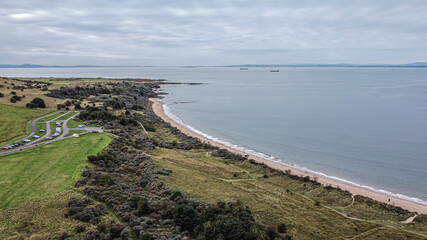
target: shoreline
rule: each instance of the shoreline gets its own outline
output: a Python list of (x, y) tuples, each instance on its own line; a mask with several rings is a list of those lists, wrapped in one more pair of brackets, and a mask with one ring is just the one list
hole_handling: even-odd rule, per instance
[(155, 114), (161, 118), (166, 122), (170, 123), (174, 127), (175, 127), (185, 134), (196, 138), (213, 146), (226, 149), (233, 153), (243, 155), (243, 156), (248, 155), (258, 163), (262, 163), (271, 168), (283, 171), (291, 170), (291, 174), (299, 176), (308, 176), (325, 186), (338, 187), (349, 192), (354, 195), (360, 195), (371, 198), (377, 201), (400, 207), (407, 210), (421, 214), (427, 214), (427, 206), (422, 204), (399, 198), (358, 186), (310, 172), (308, 172), (292, 166), (282, 164), (242, 151), (212, 140), (186, 128), (169, 117), (165, 112), (163, 106), (165, 103), (156, 98), (150, 98), (149, 100), (153, 102), (152, 108)]

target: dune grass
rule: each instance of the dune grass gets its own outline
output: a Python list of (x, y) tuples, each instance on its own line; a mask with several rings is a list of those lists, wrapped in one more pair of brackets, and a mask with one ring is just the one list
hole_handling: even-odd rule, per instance
[[(24, 134), (27, 128), (25, 127), (26, 122), (36, 117), (41, 116), (49, 112), (48, 111), (39, 109), (31, 109), (16, 107), (5, 105), (0, 105), (0, 144), (1, 144), (20, 134)], [(31, 125), (29, 129), (31, 133)]]
[(79, 138), (73, 138), (59, 141), (49, 144), (17, 153), (0, 157), (0, 208), (1, 208), (46, 197), (60, 192), (70, 188), (79, 177), (81, 171), (86, 164), (86, 157), (99, 152), (111, 141), (112, 137), (107, 134), (86, 134)]
[(174, 189), (184, 192), (191, 198), (203, 200), (208, 202), (238, 200), (249, 206), (257, 220), (268, 226), (275, 226), (280, 223), (285, 223), (288, 228), (288, 232), (295, 239), (342, 239), (354, 237), (358, 239), (374, 239), (379, 236), (393, 237), (388, 239), (423, 239), (423, 232), (413, 232), (397, 221), (403, 216), (389, 211), (387, 215), (383, 215), (379, 207), (373, 206), (369, 208), (373, 215), (377, 212), (381, 213), (377, 219), (358, 220), (347, 217), (345, 209), (349, 208), (357, 214), (359, 207), (351, 208), (353, 200), (350, 194), (336, 189), (329, 189), (309, 181), (306, 182), (292, 178), (277, 171), (271, 171), (267, 168), (251, 164), (247, 162), (234, 162), (220, 158), (210, 156), (207, 151), (197, 150), (187, 151), (157, 148), (148, 154), (155, 160), (157, 168), (164, 168), (174, 170), (170, 176), (160, 176), (159, 180), (164, 182)]

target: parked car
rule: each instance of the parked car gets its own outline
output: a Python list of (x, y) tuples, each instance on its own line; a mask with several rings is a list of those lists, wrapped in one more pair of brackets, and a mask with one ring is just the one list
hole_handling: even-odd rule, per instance
[(78, 128), (83, 128), (85, 126), (83, 125), (78, 125)]
[(38, 139), (36, 138), (40, 138), (40, 136), (36, 135), (34, 135), (33, 138)]
[(45, 130), (44, 129), (40, 129), (39, 132), (45, 132)]
[(26, 143), (31, 142), (29, 139), (25, 139), (20, 142), (22, 142)]
[(46, 137), (47, 140), (52, 140), (54, 138), (52, 137)]
[(2, 147), (2, 149), (6, 150), (10, 149), (7, 147)]

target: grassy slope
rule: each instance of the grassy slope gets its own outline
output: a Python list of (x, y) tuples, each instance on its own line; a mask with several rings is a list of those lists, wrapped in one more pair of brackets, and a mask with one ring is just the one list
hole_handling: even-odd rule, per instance
[(0, 105), (0, 141), (4, 141), (9, 138), (13, 137), (23, 132), (25, 121), (29, 120), (38, 116), (48, 113), (48, 111), (39, 109), (32, 109), (22, 108), (4, 105)]
[(60, 141), (14, 154), (8, 155), (0, 158), (0, 208), (38, 199), (55, 194), (70, 188), (79, 177), (80, 173), (86, 162), (86, 156), (97, 153), (107, 145), (111, 140), (111, 136), (104, 134), (87, 134), (79, 138), (73, 138)]
[[(83, 198), (80, 194), (72, 191), (71, 189), (58, 194), (42, 199), (13, 206), (0, 210), (0, 239), (49, 239), (49, 237), (53, 239), (58, 236), (63, 232), (73, 233), (73, 228), (78, 224), (83, 224), (88, 229), (94, 228), (93, 225), (65, 217), (67, 210), (67, 203), (70, 198), (74, 197)], [(74, 234), (73, 237), (78, 238), (83, 234)]]
[[(384, 214), (380, 209), (373, 207), (369, 209), (378, 215), (377, 219), (366, 221), (361, 221), (348, 218), (336, 211), (341, 211), (345, 213), (351, 212), (355, 215), (362, 215), (366, 209), (360, 208), (358, 203), (352, 205), (352, 199), (349, 194), (333, 189), (329, 190), (311, 183), (292, 179), (277, 172), (270, 172), (265, 168), (242, 162), (232, 162), (219, 158), (208, 156), (208, 152), (200, 151), (183, 151), (158, 148), (150, 153), (159, 168), (165, 168), (173, 170), (172, 176), (161, 176), (160, 179), (173, 188), (184, 192), (193, 198), (209, 201), (218, 201), (239, 200), (250, 207), (257, 219), (263, 223), (270, 226), (283, 222), (288, 226), (288, 232), (296, 239), (340, 239), (352, 237), (359, 239), (376, 239), (377, 235), (393, 239), (424, 239), (418, 235), (408, 233), (411, 229), (397, 222), (402, 216), (388, 212)], [(395, 228), (400, 228), (405, 231), (400, 231)], [(269, 177), (264, 177), (265, 173)], [(317, 200), (320, 204), (316, 205)]]

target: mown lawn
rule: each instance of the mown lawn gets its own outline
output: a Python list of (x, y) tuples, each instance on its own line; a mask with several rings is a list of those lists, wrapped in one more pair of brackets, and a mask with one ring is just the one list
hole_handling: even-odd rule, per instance
[(28, 121), (38, 116), (41, 116), (48, 113), (48, 110), (35, 109), (31, 109), (16, 107), (5, 105), (0, 105), (0, 144), (3, 145), (2, 142), (6, 142), (6, 140), (19, 134), (25, 132), (24, 129), (26, 121)]
[[(42, 122), (37, 122), (36, 125), (37, 130), (35, 135), (37, 135), (41, 137), (45, 135), (46, 134), (46, 123)], [(44, 130), (45, 132), (40, 132), (40, 130)]]
[(78, 113), (73, 112), (69, 112), (71, 113), (66, 114), (63, 116), (57, 119), (56, 120), (56, 121), (60, 121), (65, 120), (77, 114)]
[[(240, 201), (252, 210), (257, 220), (268, 226), (276, 226), (280, 223), (285, 223), (288, 228), (288, 234), (292, 235), (294, 239), (344, 239), (348, 238), (363, 239), (423, 239), (425, 227), (420, 231), (421, 235), (405, 232), (412, 229), (404, 224), (399, 223), (402, 214), (390, 212), (384, 214), (380, 206), (374, 205), (369, 208), (373, 215), (378, 214), (377, 218), (356, 220), (345, 217), (347, 209), (359, 216), (359, 208), (353, 208), (351, 195), (336, 189), (329, 189), (311, 182), (294, 179), (277, 171), (270, 171), (266, 168), (245, 162), (235, 162), (216, 157), (212, 157), (209, 152), (200, 150), (185, 151), (156, 148), (148, 153), (155, 161), (157, 168), (164, 168), (174, 170), (170, 176), (160, 176), (159, 180), (176, 190), (182, 191), (191, 198), (198, 199), (209, 202), (220, 201)], [(402, 217), (409, 217), (405, 213)]]
[(73, 138), (59, 141), (49, 144), (17, 153), (0, 157), (0, 208), (38, 199), (55, 194), (70, 188), (80, 176), (81, 171), (86, 164), (86, 159), (88, 155), (96, 154), (104, 148), (111, 141), (112, 137), (107, 134), (87, 134), (77, 138)]
[(39, 120), (49, 121), (59, 116), (64, 114), (65, 113), (57, 112), (49, 116), (47, 116)]
[(84, 125), (86, 127), (98, 127), (98, 126), (93, 124), (89, 125), (85, 125), (85, 122), (80, 122), (73, 119), (72, 119), (68, 121), (67, 126), (70, 128), (77, 128), (79, 124), (80, 125)]

